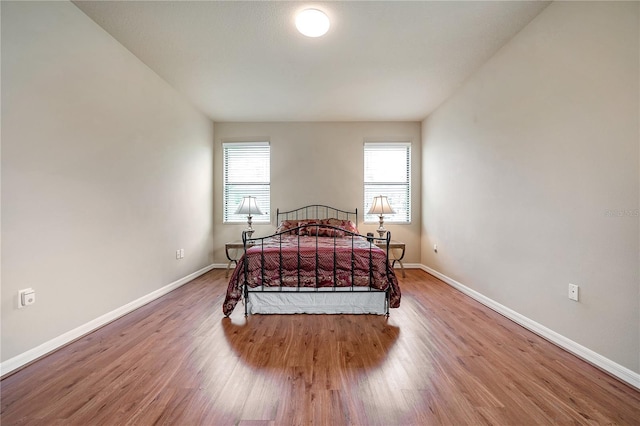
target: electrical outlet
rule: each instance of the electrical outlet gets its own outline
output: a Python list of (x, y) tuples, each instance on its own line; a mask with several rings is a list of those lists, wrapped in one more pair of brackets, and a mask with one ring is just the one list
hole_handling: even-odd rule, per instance
[(27, 288), (29, 289), (24, 289), (19, 291), (18, 294), (18, 308), (20, 309), (27, 306), (31, 305), (35, 303), (35, 291), (31, 288)]
[(437, 244), (434, 244), (433, 249), (436, 254), (438, 252), (438, 248)]
[(180, 249), (179, 249), (177, 250), (176, 251), (176, 259), (180, 259)]
[(184, 249), (180, 249), (180, 257), (181, 259), (184, 258)]
[(569, 284), (568, 289), (568, 295), (569, 299), (576, 301), (580, 300), (579, 299), (579, 285)]

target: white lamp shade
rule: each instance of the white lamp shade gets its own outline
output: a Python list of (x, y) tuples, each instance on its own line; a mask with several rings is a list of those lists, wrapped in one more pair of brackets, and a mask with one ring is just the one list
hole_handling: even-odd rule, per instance
[(252, 196), (245, 196), (242, 200), (234, 214), (246, 214), (250, 216), (253, 214), (260, 215), (264, 214), (260, 210), (256, 202), (256, 198)]
[(377, 214), (381, 215), (388, 214), (394, 214), (395, 212), (389, 203), (387, 196), (374, 196), (373, 203), (371, 207), (368, 212), (368, 214)]

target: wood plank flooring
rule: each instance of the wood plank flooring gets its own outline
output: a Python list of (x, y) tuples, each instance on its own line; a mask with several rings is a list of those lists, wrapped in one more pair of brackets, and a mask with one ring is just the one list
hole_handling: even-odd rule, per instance
[(127, 424), (222, 425), (433, 425), (640, 424), (640, 393), (483, 306), (422, 271), (409, 269), (405, 279), (399, 277), (403, 294), (401, 308), (391, 310), (391, 317), (340, 315), (254, 315), (245, 320), (241, 304), (228, 319), (223, 317), (221, 307), (227, 281), (222, 270), (215, 270), (8, 377), (1, 382), (1, 425), (21, 424), (48, 425), (123, 425)]

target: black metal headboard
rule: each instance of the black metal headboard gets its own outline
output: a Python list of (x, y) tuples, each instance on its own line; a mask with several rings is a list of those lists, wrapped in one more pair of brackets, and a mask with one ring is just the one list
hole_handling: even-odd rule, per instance
[(298, 220), (335, 218), (343, 220), (350, 220), (357, 225), (358, 223), (358, 216), (357, 209), (354, 211), (347, 211), (324, 205), (315, 204), (288, 211), (282, 213), (278, 207), (277, 212), (277, 224), (280, 224), (284, 220)]

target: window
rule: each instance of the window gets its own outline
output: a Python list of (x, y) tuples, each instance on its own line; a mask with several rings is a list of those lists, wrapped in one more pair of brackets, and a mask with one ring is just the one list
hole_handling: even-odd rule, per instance
[(234, 214), (244, 196), (254, 196), (263, 215), (252, 215), (253, 223), (270, 222), (270, 146), (268, 142), (248, 142), (246, 143), (223, 143), (223, 187), (223, 223), (247, 222), (247, 215)]
[(384, 215), (385, 223), (411, 223), (411, 190), (410, 186), (411, 168), (411, 143), (396, 143), (390, 142), (388, 143), (364, 143), (364, 204), (365, 222), (377, 222), (379, 218), (374, 214), (366, 214), (370, 208), (374, 197), (381, 195), (387, 196), (390, 204), (396, 213)]

